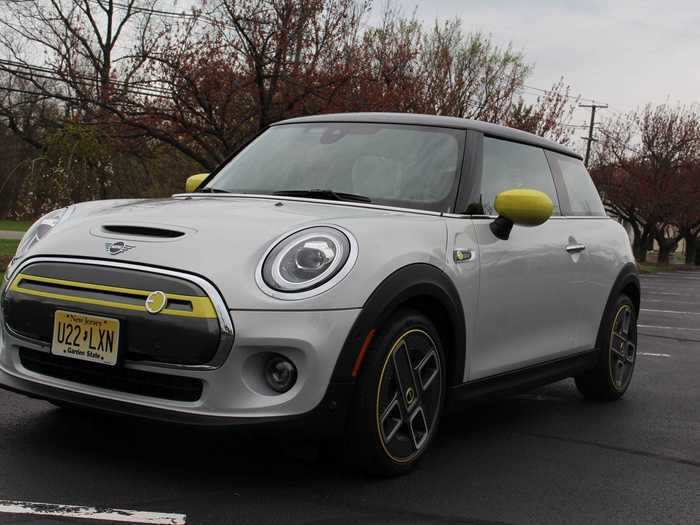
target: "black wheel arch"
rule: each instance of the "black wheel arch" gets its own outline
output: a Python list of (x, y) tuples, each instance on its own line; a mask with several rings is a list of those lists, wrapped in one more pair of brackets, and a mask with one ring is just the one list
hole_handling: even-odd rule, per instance
[(332, 381), (337, 382), (345, 382), (354, 381), (353, 369), (363, 344), (371, 331), (377, 329), (392, 315), (401, 308), (410, 308), (419, 311), (431, 319), (440, 333), (441, 340), (447, 356), (448, 386), (462, 383), (466, 354), (466, 331), (463, 307), (456, 288), (454, 284), (447, 274), (435, 266), (425, 263), (415, 263), (402, 267), (394, 272), (378, 285), (365, 303), (346, 339), (335, 367)]
[[(610, 306), (616, 299), (619, 295), (624, 294), (630, 297), (635, 307), (635, 314), (638, 316), (640, 308), (641, 296), (641, 287), (636, 263), (630, 262), (625, 264), (618, 274), (609, 294), (599, 325), (601, 328), (606, 315)], [(598, 346), (600, 334), (600, 328), (596, 343)]]
[(616, 297), (623, 292), (632, 299), (637, 313), (639, 312), (641, 296), (641, 287), (636, 263), (627, 262), (620, 271), (614, 283), (608, 298), (608, 305)]

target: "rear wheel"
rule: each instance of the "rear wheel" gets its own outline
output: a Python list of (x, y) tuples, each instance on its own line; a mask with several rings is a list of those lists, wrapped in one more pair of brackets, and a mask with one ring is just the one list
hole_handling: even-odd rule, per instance
[(405, 310), (394, 316), (380, 332), (368, 350), (359, 379), (348, 442), (351, 460), (358, 463), (368, 472), (380, 475), (396, 475), (408, 472), (428, 448), (436, 432), (444, 403), (445, 391), (445, 359), (438, 332), (430, 320), (425, 316), (415, 311)]
[(636, 360), (637, 344), (637, 319), (635, 306), (630, 298), (625, 295), (620, 295), (617, 299), (606, 311), (598, 341), (600, 356), (595, 368), (575, 378), (578, 389), (586, 398), (598, 400), (614, 400), (620, 398), (628, 388), (632, 377)]

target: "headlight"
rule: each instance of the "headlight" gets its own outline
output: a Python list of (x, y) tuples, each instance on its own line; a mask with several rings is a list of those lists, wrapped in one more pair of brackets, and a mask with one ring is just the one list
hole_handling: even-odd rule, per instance
[(275, 296), (294, 294), (287, 297), (292, 299), (301, 298), (321, 292), (338, 282), (351, 268), (357, 253), (355, 240), (350, 234), (334, 227), (321, 226), (304, 229), (287, 236), (278, 242), (268, 251), (263, 260), (259, 272), (262, 279), (263, 290)]
[(64, 221), (72, 214), (74, 207), (68, 207), (53, 211), (43, 216), (30, 227), (25, 234), (19, 244), (15, 255), (7, 269), (7, 275), (10, 275), (12, 268), (31, 248), (48, 235), (55, 226)]

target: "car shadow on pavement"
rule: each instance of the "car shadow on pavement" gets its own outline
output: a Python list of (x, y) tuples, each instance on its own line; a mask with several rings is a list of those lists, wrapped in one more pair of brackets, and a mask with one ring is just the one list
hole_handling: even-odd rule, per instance
[[(189, 427), (79, 409), (55, 407), (47, 403), (44, 410), (25, 415), (21, 429), (15, 429), (15, 438), (45, 455), (69, 458), (73, 467), (81, 463), (87, 466), (96, 464), (129, 472), (129, 468), (147, 467), (152, 475), (169, 473), (174, 468), (188, 472), (190, 476), (201, 476), (203, 482), (216, 483), (217, 479), (230, 479), (233, 471), (236, 478), (244, 477), (249, 484), (257, 480), (268, 484), (272, 482), (285, 485), (289, 482), (299, 482), (300, 476), (310, 478), (365, 477), (342, 464), (340, 447), (322, 448), (312, 440), (300, 440), (291, 435), (273, 435), (234, 429)], [(536, 421), (545, 421), (555, 413), (575, 412), (582, 402), (579, 396), (569, 388), (554, 386), (513, 397), (463, 404), (445, 415), (432, 452), (421, 467), (433, 463), (443, 451), (451, 451), (456, 447), (477, 448), (499, 435), (508, 435), (536, 425)], [(272, 480), (269, 472), (275, 473)]]

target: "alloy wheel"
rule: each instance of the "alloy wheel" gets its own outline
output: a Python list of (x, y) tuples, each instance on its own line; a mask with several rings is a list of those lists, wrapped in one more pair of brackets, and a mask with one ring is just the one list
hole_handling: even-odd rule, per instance
[(434, 429), (441, 408), (443, 387), (443, 370), (439, 352), (431, 336), (422, 329), (411, 329), (399, 337), (394, 343), (384, 363), (378, 387), (376, 412), (378, 432), (385, 452), (396, 462), (407, 462), (412, 460), (422, 451)]
[(618, 391), (624, 390), (631, 379), (632, 374), (636, 357), (637, 340), (635, 316), (633, 309), (628, 305), (622, 305), (619, 309), (614, 320), (610, 340), (609, 364), (610, 378), (613, 385)]

